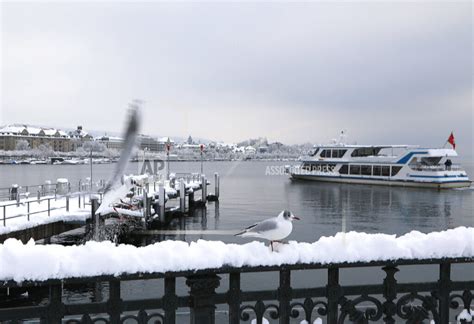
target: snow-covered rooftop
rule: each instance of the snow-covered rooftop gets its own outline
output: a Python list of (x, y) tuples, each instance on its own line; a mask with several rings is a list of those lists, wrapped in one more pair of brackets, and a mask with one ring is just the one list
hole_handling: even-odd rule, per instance
[(190, 271), (229, 266), (233, 267), (252, 266), (278, 266), (284, 264), (313, 263), (323, 264), (353, 262), (386, 261), (400, 259), (420, 259), (468, 257), (474, 257), (474, 228), (459, 227), (454, 229), (426, 234), (416, 231), (400, 236), (384, 234), (369, 234), (356, 232), (340, 233), (330, 237), (322, 237), (314, 243), (307, 243), (291, 241), (287, 244), (278, 244), (277, 251), (273, 252), (262, 242), (255, 241), (245, 244), (227, 244), (220, 241), (210, 241), (200, 240), (190, 243), (179, 241), (165, 241), (142, 247), (137, 247), (130, 245), (118, 245), (108, 242), (95, 242), (91, 241), (79, 246), (37, 245), (32, 240), (26, 244), (16, 239), (9, 239), (0, 245), (0, 264), (5, 265), (0, 268), (0, 280), (14, 280), (18, 282), (26, 280), (39, 280), (106, 275), (118, 275), (128, 273), (162, 273), (172, 271)]

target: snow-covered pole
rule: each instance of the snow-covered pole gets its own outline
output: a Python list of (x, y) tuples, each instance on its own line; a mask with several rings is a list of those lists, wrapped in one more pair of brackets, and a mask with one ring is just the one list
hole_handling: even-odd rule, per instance
[(147, 203), (148, 198), (148, 193), (146, 189), (144, 189), (143, 192), (143, 216), (146, 224), (148, 220), (148, 212), (147, 214), (148, 208), (147, 209), (148, 201)]
[(185, 199), (186, 195), (185, 188), (185, 184), (183, 179), (180, 179), (179, 187), (180, 199), (180, 211), (183, 213), (185, 213)]
[(166, 194), (164, 186), (162, 183), (160, 183), (159, 188), (159, 218), (160, 222), (164, 223), (165, 221), (165, 196)]

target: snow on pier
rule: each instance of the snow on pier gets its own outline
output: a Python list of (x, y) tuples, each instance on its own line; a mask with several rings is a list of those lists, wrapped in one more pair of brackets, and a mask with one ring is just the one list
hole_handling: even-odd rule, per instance
[[(63, 197), (56, 197), (53, 196), (41, 198), (39, 201), (35, 198), (22, 199), (18, 204), (14, 201), (8, 201), (0, 202), (0, 208), (1, 214), (0, 235), (35, 227), (60, 221), (81, 222), (85, 222), (87, 218), (90, 218), (91, 213), (90, 206), (85, 206), (79, 202), (78, 194), (75, 199)], [(69, 199), (69, 211), (66, 210), (66, 199)], [(85, 194), (82, 199), (85, 200)]]
[(383, 261), (402, 259), (474, 258), (474, 228), (459, 227), (454, 229), (426, 234), (417, 231), (413, 231), (402, 236), (383, 234), (369, 234), (356, 232), (340, 233), (330, 237), (322, 237), (314, 243), (307, 243), (291, 241), (287, 244), (278, 245), (277, 251), (273, 252), (262, 242), (255, 241), (247, 244), (227, 244), (220, 241), (209, 241), (201, 240), (190, 243), (179, 241), (165, 241), (143, 247), (137, 247), (130, 245), (116, 245), (110, 242), (97, 242), (91, 241), (79, 246), (43, 245), (35, 245), (33, 240), (25, 244), (15, 239), (9, 239), (0, 245), (0, 264), (7, 265), (0, 267), (0, 280), (14, 280), (18, 282), (26, 280), (40, 280), (105, 275), (116, 275), (143, 272), (143, 273), (177, 271), (192, 271), (229, 266), (233, 267), (254, 266), (278, 266), (284, 264), (313, 263), (327, 264), (331, 263)]

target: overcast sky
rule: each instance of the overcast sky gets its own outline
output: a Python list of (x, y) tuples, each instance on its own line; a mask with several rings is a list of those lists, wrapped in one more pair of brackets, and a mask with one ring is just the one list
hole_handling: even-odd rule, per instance
[(17, 122), (60, 127), (83, 125), (85, 129), (120, 131), (123, 125), (127, 103), (136, 97), (144, 100), (142, 133), (159, 135), (203, 137), (231, 142), (261, 136), (287, 143), (324, 142), (336, 137), (341, 129), (346, 129), (351, 142), (378, 144), (383, 143), (400, 143), (442, 146), (453, 129), (460, 152), (472, 155), (473, 140), (472, 63), (472, 5), (470, 1), (451, 3), (418, 1), (414, 3), (365, 2), (275, 3), (115, 3), (111, 2), (43, 3), (1, 3), (2, 71), (1, 124)]

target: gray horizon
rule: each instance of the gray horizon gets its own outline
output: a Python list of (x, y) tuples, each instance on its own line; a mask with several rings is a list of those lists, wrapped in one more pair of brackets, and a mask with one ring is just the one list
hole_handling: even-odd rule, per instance
[(123, 129), (128, 104), (134, 97), (144, 100), (142, 133), (155, 135), (205, 138), (236, 143), (249, 138), (264, 137), (289, 144), (328, 142), (344, 129), (348, 134), (348, 142), (371, 144), (419, 144), (423, 146), (442, 146), (454, 130), (459, 154), (472, 157), (474, 149), (472, 85), (472, 2), (430, 2), (424, 2), (254, 3), (191, 3), (151, 2), (129, 3), (95, 2), (54, 3), (1, 2), (1, 95), (0, 124), (21, 123), (70, 128), (81, 125), (85, 128), (117, 133)]

